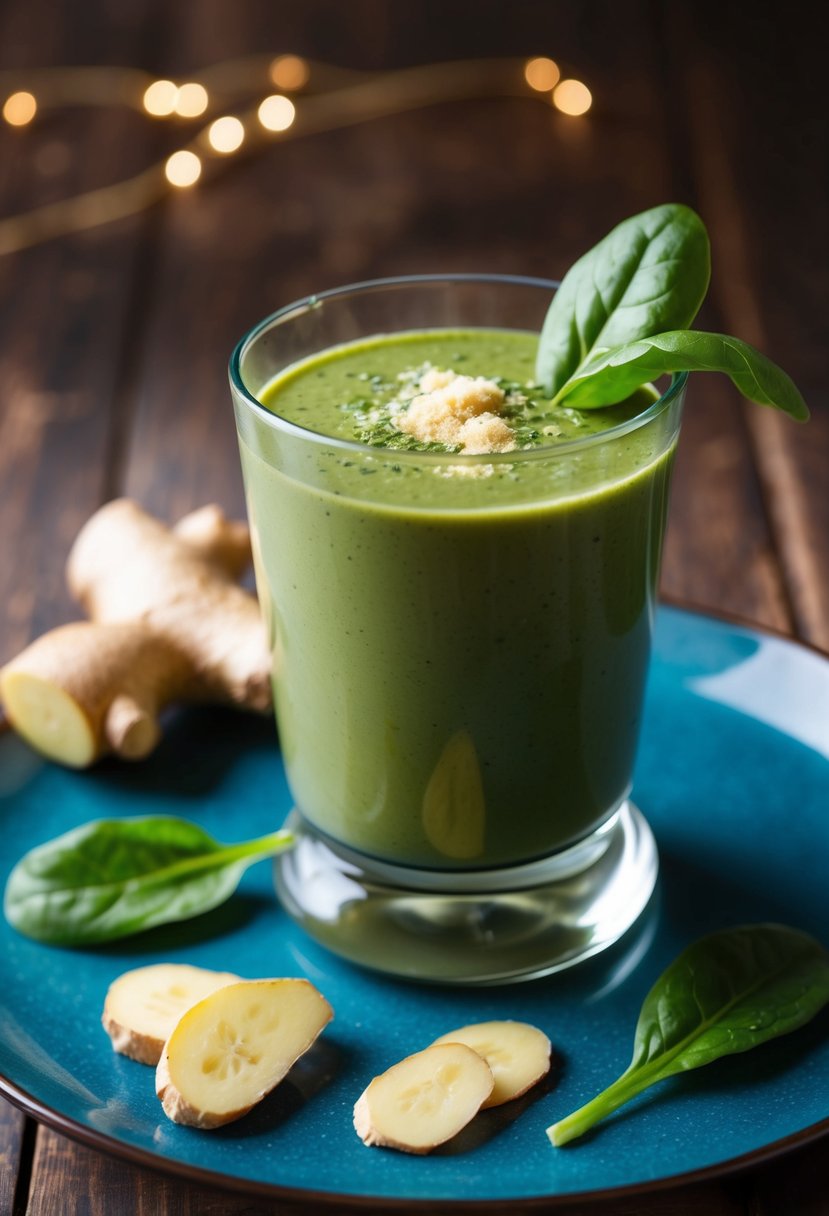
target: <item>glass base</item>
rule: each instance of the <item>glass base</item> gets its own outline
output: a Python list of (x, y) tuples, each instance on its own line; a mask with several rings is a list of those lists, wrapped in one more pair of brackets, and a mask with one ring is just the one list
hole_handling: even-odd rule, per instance
[(330, 842), (294, 811), (285, 825), (297, 836), (297, 846), (276, 858), (276, 888), (285, 909), (311, 937), (338, 955), (369, 968), (409, 979), (450, 984), (483, 985), (542, 976), (576, 965), (612, 945), (635, 923), (651, 898), (658, 872), (658, 858), (653, 834), (640, 811), (628, 800), (597, 832), (575, 846), (542, 861), (478, 872), (453, 872), (410, 869), (375, 861)]

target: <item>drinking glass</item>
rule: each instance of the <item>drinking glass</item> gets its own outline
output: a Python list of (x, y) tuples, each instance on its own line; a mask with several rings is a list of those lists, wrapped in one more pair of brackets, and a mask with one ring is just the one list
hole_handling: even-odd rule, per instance
[(348, 286), (289, 304), (250, 330), (231, 355), (230, 374), (259, 594), (271, 646), (276, 716), (287, 779), (296, 804), (289, 821), (298, 843), (276, 862), (276, 883), (283, 905), (311, 936), (342, 956), (375, 969), (419, 979), (474, 984), (545, 974), (575, 964), (617, 941), (638, 919), (652, 895), (659, 865), (652, 832), (629, 796), (640, 725), (673, 455), (678, 436), (686, 376), (675, 376), (664, 394), (650, 393), (638, 415), (603, 432), (544, 446), (487, 455), (392, 450), (323, 434), (279, 416), (278, 390), (269, 409), (261, 397), (285, 370), (348, 342), (427, 330), (539, 332), (556, 283), (509, 276), (457, 275), (388, 279)]

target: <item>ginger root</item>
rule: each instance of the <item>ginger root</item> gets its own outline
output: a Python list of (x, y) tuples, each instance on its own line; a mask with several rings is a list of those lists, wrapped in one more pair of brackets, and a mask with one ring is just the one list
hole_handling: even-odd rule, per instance
[(81, 769), (110, 751), (128, 760), (149, 755), (161, 737), (157, 714), (171, 702), (220, 702), (265, 712), (271, 706), (270, 656), (256, 598), (236, 583), (250, 561), (250, 537), (246, 524), (228, 521), (217, 506), (207, 506), (186, 516), (172, 530), (126, 498), (110, 502), (92, 516), (76, 539), (67, 563), (67, 584), (91, 619), (60, 627), (40, 637), (0, 671), (0, 697), (11, 725), (37, 750), (65, 765)]

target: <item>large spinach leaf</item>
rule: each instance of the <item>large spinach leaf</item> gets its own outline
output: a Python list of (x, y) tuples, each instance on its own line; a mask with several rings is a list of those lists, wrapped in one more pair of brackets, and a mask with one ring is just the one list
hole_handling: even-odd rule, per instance
[(223, 903), (235, 890), (245, 869), (256, 860), (275, 854), (293, 843), (289, 832), (280, 831), (256, 840), (228, 846), (217, 843), (206, 831), (191, 822), (173, 817), (145, 817), (119, 820), (102, 820), (90, 822), (30, 851), (13, 869), (5, 889), (4, 910), (8, 921), (23, 934), (49, 944), (76, 946), (105, 942), (161, 924), (190, 918)]
[(794, 383), (782, 370), (746, 342), (724, 335), (689, 330), (705, 295), (710, 277), (710, 247), (705, 227), (696, 213), (681, 204), (665, 204), (625, 220), (573, 265), (552, 300), (539, 339), (535, 377), (555, 403), (584, 410), (620, 403), (641, 386), (666, 373), (703, 370), (726, 372), (743, 395), (756, 402), (778, 408), (798, 420), (808, 419), (809, 411)]
[(801, 931), (781, 925), (743, 926), (714, 933), (688, 947), (657, 981), (645, 999), (636, 1028), (632, 1064), (611, 1086), (578, 1110), (549, 1128), (547, 1134), (555, 1146), (567, 1144), (652, 1084), (676, 1074), (703, 1066), (725, 1055), (743, 1052), (804, 1025), (829, 1001), (829, 955), (817, 941)]
[(554, 397), (594, 353), (657, 333), (690, 326), (707, 291), (710, 275), (710, 249), (706, 228), (694, 211), (681, 204), (664, 204), (623, 221), (569, 269), (555, 295), (544, 324), (538, 348), (536, 379)]

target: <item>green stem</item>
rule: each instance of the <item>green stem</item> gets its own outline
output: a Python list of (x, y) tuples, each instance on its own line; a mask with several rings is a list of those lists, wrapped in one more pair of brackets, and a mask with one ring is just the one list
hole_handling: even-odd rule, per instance
[(553, 1145), (559, 1147), (582, 1135), (593, 1126), (648, 1087), (653, 1082), (648, 1078), (628, 1079), (630, 1075), (626, 1072), (607, 1088), (587, 1103), (547, 1129), (547, 1135)]
[(224, 866), (248, 857), (273, 855), (294, 843), (294, 836), (289, 831), (281, 830), (263, 837), (190, 858), (183, 859), (149, 874), (138, 875), (124, 883), (125, 887), (150, 880), (156, 882), (170, 879), (174, 880), (186, 874)]

